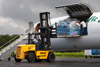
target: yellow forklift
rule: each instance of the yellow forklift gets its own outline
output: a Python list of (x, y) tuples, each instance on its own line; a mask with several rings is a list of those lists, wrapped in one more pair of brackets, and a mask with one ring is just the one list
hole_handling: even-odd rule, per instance
[[(57, 24), (54, 25), (56, 25), (54, 29), (51, 25), (50, 27), (50, 21), (49, 23), (50, 17), (50, 12), (42, 12), (44, 13), (40, 13), (40, 25), (38, 29), (38, 33), (29, 33), (28, 36), (28, 44), (21, 44), (17, 46), (15, 58), (14, 58), (16, 62), (21, 62), (21, 60), (26, 59), (27, 59), (28, 62), (33, 62), (37, 61), (46, 60), (47, 62), (51, 62), (55, 61), (55, 54), (52, 52), (54, 52), (51, 48), (51, 42), (50, 38), (56, 38), (57, 36), (57, 31), (55, 31), (55, 34), (53, 34), (54, 32), (51, 31), (55, 29), (56, 30), (57, 30)], [(35, 38), (32, 38), (32, 36), (39, 37), (37, 38), (36, 38), (38, 41), (39, 42), (36, 43), (32, 40), (35, 39)], [(40, 45), (41, 47), (42, 48), (39, 47)], [(38, 39), (38, 38), (40, 39), (38, 40)]]

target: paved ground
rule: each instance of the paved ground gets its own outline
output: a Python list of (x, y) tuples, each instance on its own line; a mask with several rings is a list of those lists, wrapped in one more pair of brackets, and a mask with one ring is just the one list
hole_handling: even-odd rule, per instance
[(53, 62), (49, 63), (44, 61), (45, 62), (40, 62), (36, 63), (38, 62), (34, 63), (29, 63), (26, 61), (25, 60), (20, 63), (18, 63), (14, 62), (13, 58), (10, 62), (6, 60), (7, 61), (0, 61), (0, 67), (100, 67), (100, 58), (98, 59), (92, 59), (78, 58), (57, 58), (55, 62)]

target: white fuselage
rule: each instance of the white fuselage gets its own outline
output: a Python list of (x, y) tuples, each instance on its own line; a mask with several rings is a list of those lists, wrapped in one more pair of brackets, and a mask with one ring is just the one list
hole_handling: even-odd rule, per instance
[[(93, 13), (93, 14), (90, 18), (88, 24), (88, 35), (83, 36), (79, 37), (71, 38), (52, 38), (51, 41), (51, 48), (56, 51), (64, 51), (68, 50), (72, 49), (70, 50), (75, 49), (100, 49), (100, 20), (99, 22), (100, 18), (100, 13), (99, 12), (97, 13)], [(68, 16), (64, 17), (62, 17), (54, 19), (51, 19), (51, 24), (52, 24), (61, 20), (65, 20), (63, 19), (68, 18)]]

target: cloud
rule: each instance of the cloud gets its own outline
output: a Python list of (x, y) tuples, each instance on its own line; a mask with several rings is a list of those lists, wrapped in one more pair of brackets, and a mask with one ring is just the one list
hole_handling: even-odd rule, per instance
[(49, 11), (51, 12), (51, 16), (52, 18), (56, 17), (65, 16), (66, 15), (64, 10), (63, 9), (59, 10), (57, 10), (56, 11), (55, 6), (65, 5), (70, 4), (76, 3), (74, 2), (78, 3), (79, 1), (80, 0), (73, 1), (75, 0), (66, 0), (68, 1), (64, 0), (53, 0), (55, 1), (47, 0), (3, 0), (2, 3), (2, 8), (3, 6), (2, 10), (3, 14), (1, 15), (8, 17), (12, 17), (10, 18), (17, 19), (15, 18), (20, 19), (26, 21), (32, 21), (36, 22), (39, 21), (39, 14), (40, 12)]
[(2, 11), (2, 0), (0, 0), (0, 15)]
[(27, 27), (20, 24), (17, 24), (17, 22), (21, 22), (20, 23), (24, 21), (17, 21), (19, 20), (16, 21), (10, 18), (2, 17), (0, 15), (0, 34), (15, 34), (24, 33), (24, 32), (27, 28)]
[[(2, 33), (3, 34), (7, 33), (11, 34), (9, 33), (15, 33), (13, 32), (18, 33), (23, 33), (21, 32), (23, 31), (18, 31), (17, 27), (18, 29), (18, 26), (20, 26), (19, 29), (20, 30), (20, 29), (24, 31), (23, 27), (24, 28), (28, 28), (28, 22), (33, 21), (35, 23), (39, 21), (39, 14), (40, 12), (49, 11), (51, 14), (51, 18), (62, 17), (60, 16), (65, 16), (67, 15), (65, 11), (62, 9), (55, 9), (56, 6), (60, 6), (65, 5), (74, 4), (84, 2), (89, 4), (95, 12), (100, 11), (100, 9), (98, 9), (98, 6), (100, 6), (99, 2), (100, 4), (100, 1), (98, 0), (91, 0), (93, 1), (89, 0), (0, 0), (0, 17), (4, 19), (1, 19), (0, 22), (1, 20), (2, 25), (1, 23), (0, 26), (0, 30)], [(4, 24), (5, 24), (5, 27), (5, 28), (4, 27), (2, 24)], [(2, 30), (1, 28), (4, 28), (5, 30)], [(9, 25), (6, 26), (6, 23), (7, 24)], [(11, 32), (9, 32), (10, 29)], [(4, 21), (5, 19), (5, 23)], [(8, 28), (9, 30), (7, 30)]]

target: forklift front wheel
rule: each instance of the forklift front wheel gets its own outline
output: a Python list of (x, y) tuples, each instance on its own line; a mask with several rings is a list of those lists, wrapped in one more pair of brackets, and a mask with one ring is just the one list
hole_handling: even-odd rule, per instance
[(27, 56), (27, 58), (25, 58), (29, 61), (27, 62), (32, 62), (30, 63), (35, 62), (36, 58), (35, 53), (34, 52), (30, 52)]
[(48, 55), (47, 62), (54, 62), (55, 60), (55, 54), (52, 52), (51, 51)]

